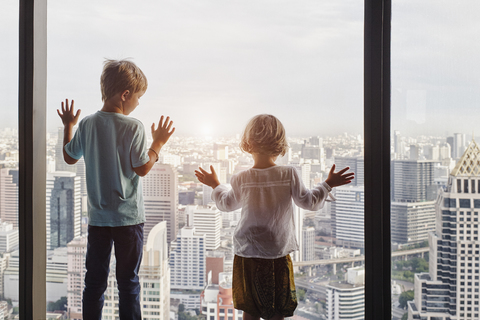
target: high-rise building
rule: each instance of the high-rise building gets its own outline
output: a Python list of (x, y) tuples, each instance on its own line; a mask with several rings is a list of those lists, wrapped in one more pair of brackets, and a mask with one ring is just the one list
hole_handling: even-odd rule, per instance
[(334, 161), (336, 167), (336, 171), (347, 167), (351, 168), (346, 172), (355, 172), (355, 178), (350, 185), (355, 186), (364, 186), (364, 157), (345, 157), (335, 156)]
[(217, 160), (224, 160), (228, 159), (228, 145), (214, 143), (213, 147), (214, 157)]
[(303, 261), (311, 261), (315, 260), (315, 228), (311, 227), (304, 227), (302, 237), (303, 235)]
[(70, 165), (65, 162), (63, 156), (63, 149), (64, 145), (63, 142), (64, 132), (64, 128), (62, 127), (58, 127), (58, 131), (57, 142), (55, 146), (55, 171), (63, 171), (72, 172), (76, 173), (76, 165)]
[(206, 248), (205, 246), (206, 238), (205, 234), (201, 234), (197, 233), (194, 227), (183, 227), (179, 232), (175, 241), (171, 242), (170, 259), (171, 279), (170, 281), (172, 289), (178, 289), (201, 290), (204, 288), (206, 281), (205, 275), (206, 261)]
[(74, 172), (55, 172), (53, 175), (53, 185), (51, 190), (47, 191), (50, 195), (50, 198), (46, 200), (49, 207), (49, 212), (50, 218), (48, 222), (50, 223), (50, 248), (53, 249), (59, 247), (66, 247), (68, 243), (76, 237), (81, 236), (81, 187), (80, 179)]
[(204, 185), (202, 185), (203, 194), (202, 197), (202, 204), (203, 206), (207, 206), (209, 204), (214, 202), (211, 198), (212, 192), (213, 194), (213, 190), (211, 187)]
[[(140, 294), (140, 298), (142, 313), (142, 319), (149, 320), (169, 320), (170, 304), (170, 272), (168, 262), (167, 222), (164, 221), (157, 224), (150, 232), (144, 248), (143, 257), (139, 272), (139, 280), (141, 289)], [(108, 320), (114, 320), (118, 319), (118, 306), (119, 300), (116, 277), (116, 260), (112, 258), (107, 288), (105, 292), (105, 301), (103, 311), (103, 319)]]
[(402, 202), (412, 202), (431, 201), (435, 200), (437, 193), (437, 187), (434, 182), (434, 170), (435, 162), (427, 160), (393, 160), (391, 163), (391, 178), (391, 196), (393, 201)]
[(12, 224), (16, 228), (18, 228), (18, 169), (6, 168), (0, 168), (0, 218), (2, 222), (8, 222)]
[(311, 180), (310, 176), (311, 172), (311, 164), (307, 163), (305, 163), (301, 165), (301, 177), (304, 184), (306, 188), (310, 189), (312, 184), (311, 185)]
[(436, 203), (436, 229), (429, 234), (429, 272), (415, 274), (415, 297), (413, 301), (408, 302), (408, 319), (463, 320), (472, 319), (480, 319), (479, 305), (480, 301), (479, 293), (480, 289), (480, 245), (479, 236), (480, 188), (480, 147), (476, 142), (472, 141), (450, 175), (446, 191), (441, 190)]
[(19, 245), (19, 230), (14, 228), (12, 224), (7, 222), (3, 222), (1, 223), (0, 224), (0, 254), (13, 251), (13, 250), (17, 250)]
[(178, 231), (178, 192), (177, 188), (178, 182), (177, 171), (171, 165), (165, 164), (160, 164), (156, 163), (152, 168), (149, 174), (144, 177), (142, 183), (145, 208), (146, 221), (144, 227), (144, 239), (146, 240), (150, 231), (154, 226), (163, 221), (167, 221), (167, 228), (168, 232), (167, 239), (169, 243), (175, 239)]
[(402, 159), (404, 155), (405, 151), (404, 149), (405, 149), (404, 143), (400, 134), (400, 131), (395, 130), (394, 133), (393, 137), (394, 139), (394, 151), (395, 155), (394, 158), (397, 159)]
[(334, 226), (332, 231), (333, 235), (336, 239), (336, 244), (339, 245), (350, 248), (364, 248), (364, 187), (342, 186), (334, 189), (337, 200), (331, 204), (332, 218)]
[(428, 233), (435, 229), (435, 201), (427, 201), (423, 202), (391, 202), (391, 241), (400, 244), (413, 244), (420, 243), (428, 239)]
[(454, 154), (453, 154), (452, 158), (457, 159), (462, 156), (465, 150), (466, 146), (466, 135), (461, 133), (454, 133), (453, 140), (453, 146), (452, 150)]
[[(57, 302), (62, 297), (67, 296), (67, 270), (68, 266), (67, 249), (66, 247), (62, 247), (47, 252), (46, 271), (46, 294), (47, 301)], [(3, 275), (4, 283), (4, 299), (11, 299), (14, 303), (18, 303), (19, 291), (19, 251), (17, 250), (11, 252), (8, 263), (8, 266), (5, 270)]]
[(348, 268), (345, 282), (330, 283), (327, 287), (326, 292), (326, 320), (365, 320), (365, 308), (364, 304), (365, 300), (364, 274), (365, 272), (364, 267)]
[(81, 234), (81, 221), (82, 217), (81, 206), (80, 179), (74, 172), (53, 172), (53, 184), (47, 184), (47, 188), (52, 187), (46, 191), (50, 196), (47, 200), (47, 204), (49, 216), (48, 226), (50, 242), (50, 249), (61, 247), (66, 247), (68, 243)]
[(193, 226), (198, 234), (205, 234), (206, 239), (205, 242), (205, 246), (206, 250), (215, 250), (219, 248), (221, 243), (220, 238), (220, 233), (222, 226), (222, 213), (215, 207), (198, 207), (194, 210), (193, 217)]
[(69, 317), (73, 320), (82, 320), (82, 297), (84, 285), (84, 279), (86, 270), (85, 265), (85, 260), (87, 245), (87, 238), (85, 234), (84, 236), (77, 237), (67, 244), (68, 266), (67, 268), (68, 272), (67, 295)]

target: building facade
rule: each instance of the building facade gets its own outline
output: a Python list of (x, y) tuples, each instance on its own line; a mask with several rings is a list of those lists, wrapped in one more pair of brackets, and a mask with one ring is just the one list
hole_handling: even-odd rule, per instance
[(81, 236), (81, 184), (80, 179), (74, 172), (55, 172), (52, 189), (47, 191), (51, 197), (47, 199), (49, 208), (49, 223), (50, 249), (61, 247), (66, 247), (68, 243), (76, 237)]
[(203, 290), (206, 282), (205, 274), (206, 266), (206, 235), (204, 234), (197, 233), (194, 227), (184, 227), (179, 232), (176, 240), (171, 243), (170, 257), (171, 283), (171, 289)]
[(461, 320), (479, 319), (480, 289), (480, 242), (478, 238), (479, 227), (480, 197), (480, 148), (476, 142), (472, 141), (463, 155), (451, 172), (446, 190), (441, 191), (436, 203), (436, 229), (429, 234), (430, 251), (429, 256), (429, 273), (415, 274), (415, 299), (408, 303), (408, 319)]
[(222, 226), (222, 213), (215, 207), (203, 207), (199, 206), (194, 210), (193, 217), (193, 227), (195, 227), (196, 232), (200, 234), (205, 234), (206, 238), (205, 243), (205, 249), (213, 251), (219, 248), (221, 243), (220, 238), (220, 233)]
[(142, 179), (146, 221), (144, 225), (144, 236), (145, 242), (148, 237), (149, 233), (158, 222), (166, 221), (168, 233), (167, 238), (169, 243), (175, 239), (178, 231), (178, 178), (177, 171), (170, 164), (162, 164), (156, 163), (148, 174)]
[(335, 188), (335, 197), (338, 199), (330, 205), (332, 209), (331, 213), (334, 226), (332, 231), (333, 235), (336, 239), (336, 244), (342, 246), (350, 248), (364, 248), (364, 187), (343, 186)]

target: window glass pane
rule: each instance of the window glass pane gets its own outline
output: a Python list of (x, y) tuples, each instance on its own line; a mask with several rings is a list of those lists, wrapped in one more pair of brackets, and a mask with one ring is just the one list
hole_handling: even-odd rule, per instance
[[(478, 123), (477, 102), (480, 95), (477, 58), (480, 48), (477, 43), (470, 40), (479, 36), (478, 20), (473, 13), (479, 9), (477, 4), (459, 6), (449, 2), (394, 0), (392, 14), (392, 108), (392, 237), (393, 319), (412, 319), (462, 319), (479, 317), (470, 306), (479, 302), (468, 293), (479, 289), (479, 282), (467, 282), (478, 270), (470, 265), (480, 257), (472, 248), (479, 248), (478, 233), (478, 222), (472, 209), (480, 206), (478, 196), (478, 181), (480, 173), (479, 148), (474, 136)], [(407, 198), (412, 192), (417, 198)]]
[[(348, 166), (357, 177), (350, 185), (334, 188), (332, 194), (337, 200), (312, 211), (293, 206), (294, 233), (300, 249), (291, 254), (299, 303), (296, 315), (319, 318), (350, 310), (353, 316), (361, 318), (364, 312), (364, 259), (363, 106), (363, 3), (358, 1), (339, 3), (308, 1), (300, 3), (276, 3), (269, 1), (250, 1), (239, 3), (214, 3), (206, 1), (168, 2), (142, 1), (132, 10), (131, 4), (123, 1), (107, 4), (94, 0), (74, 3), (49, 3), (48, 27), (48, 87), (49, 119), (47, 200), (48, 274), (64, 280), (47, 282), (47, 299), (51, 308), (65, 303), (71, 318), (80, 316), (88, 220), (86, 170), (83, 158), (74, 166), (66, 165), (62, 158), (64, 128), (55, 111), (66, 98), (75, 100), (75, 107), (82, 109), (81, 120), (102, 108), (99, 80), (104, 59), (131, 58), (143, 71), (148, 79), (148, 89), (130, 116), (139, 119), (145, 126), (150, 147), (150, 127), (162, 114), (171, 116), (175, 123), (176, 132), (159, 153), (159, 161), (142, 180), (146, 220), (144, 228), (146, 246), (140, 271), (142, 313), (145, 318), (168, 314), (170, 302), (178, 313), (202, 313), (209, 319), (225, 317), (237, 319), (243, 315), (230, 304), (217, 306), (217, 291), (229, 288), (232, 283), (234, 232), (242, 216), (240, 209), (223, 213), (211, 204), (212, 189), (199, 183), (194, 174), (194, 169), (214, 167), (221, 183), (229, 184), (234, 175), (254, 165), (252, 157), (239, 149), (240, 137), (249, 119), (260, 113), (274, 114), (285, 125), (289, 147), (285, 155), (276, 160), (276, 164), (293, 166), (304, 184), (311, 189), (326, 179), (333, 164), (339, 169)], [(118, 297), (114, 256), (105, 294), (104, 316), (113, 318), (118, 311)], [(356, 298), (353, 306), (344, 298), (352, 295)]]
[(18, 1), (9, 1), (2, 4), (2, 10), (0, 14), (0, 42), (2, 46), (0, 53), (0, 91), (2, 95), (2, 117), (0, 117), (0, 274), (3, 284), (0, 288), (0, 315), (7, 315), (7, 311), (13, 306), (13, 312), (18, 314), (19, 270), (19, 250), (18, 215), (18, 184), (19, 180), (18, 171), (19, 152), (18, 147), (18, 69), (19, 5)]

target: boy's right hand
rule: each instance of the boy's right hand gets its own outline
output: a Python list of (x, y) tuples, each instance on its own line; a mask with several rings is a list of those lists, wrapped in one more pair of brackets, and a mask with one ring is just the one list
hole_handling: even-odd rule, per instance
[(155, 150), (159, 150), (168, 140), (173, 133), (174, 133), (175, 129), (174, 127), (172, 128), (173, 123), (168, 116), (166, 118), (164, 122), (164, 116), (162, 115), (159, 122), (158, 127), (155, 131), (155, 123), (152, 124), (151, 129), (152, 136), (153, 140), (153, 144), (155, 145)]
[(220, 183), (217, 176), (213, 166), (209, 166), (212, 173), (208, 173), (207, 171), (200, 167), (199, 166), (199, 170), (195, 170), (195, 175), (201, 183), (202, 183), (215, 189)]
[(334, 163), (329, 173), (328, 178), (324, 181), (332, 188), (340, 186), (351, 183), (351, 182), (354, 178), (354, 173), (350, 172), (351, 173), (345, 173), (349, 168), (350, 167), (346, 167), (339, 171), (335, 173), (335, 165)]
[(80, 108), (74, 115), (74, 101), (72, 100), (70, 105), (69, 107), (68, 99), (65, 99), (65, 105), (63, 101), (61, 104), (61, 112), (57, 108), (57, 112), (61, 119), (65, 127), (71, 127), (75, 126), (78, 121), (81, 112)]

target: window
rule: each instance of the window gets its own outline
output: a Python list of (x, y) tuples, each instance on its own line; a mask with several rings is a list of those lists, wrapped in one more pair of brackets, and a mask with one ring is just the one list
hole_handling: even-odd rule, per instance
[[(373, 300), (378, 299), (380, 300), (384, 298), (379, 294), (368, 296), (368, 289), (367, 292), (367, 301), (369, 301), (376, 302)], [(373, 85), (369, 83), (368, 83), (367, 87), (373, 91), (380, 93), (380, 85)], [(377, 46), (378, 47), (372, 46), (374, 47), (369, 48), (366, 50), (368, 54), (367, 55), (373, 52), (377, 52), (375, 50), (379, 51), (380, 52), (382, 48), (383, 47)], [(366, 66), (367, 70), (371, 70), (368, 68), (372, 68), (373, 64), (375, 61), (375, 59), (370, 59), (369, 61), (367, 58), (367, 61)], [(366, 7), (367, 15), (368, 16), (372, 13), (373, 13), (377, 14), (378, 12), (372, 9), (372, 8), (368, 6)], [(374, 31), (372, 30), (377, 30), (380, 28), (370, 28), (372, 29), (367, 28), (366, 30), (366, 34), (368, 35), (372, 35)], [(372, 245), (367, 243), (366, 247), (367, 253), (369, 249), (370, 248), (374, 247)], [(389, 297), (387, 296), (390, 294), (386, 293), (385, 301), (390, 301)], [(371, 204), (366, 207), (366, 212), (371, 209)], [(370, 21), (369, 21), (365, 24), (369, 25), (373, 25), (374, 24)], [(385, 81), (388, 82), (389, 80), (389, 78), (388, 77), (384, 77)], [(371, 106), (367, 103), (366, 109), (369, 109), (370, 107)], [(380, 184), (380, 188), (384, 188), (383, 183)], [(370, 135), (366, 135), (366, 138), (370, 139)], [(374, 228), (382, 228), (379, 226), (374, 226)], [(44, 171), (44, 169), (40, 169), (39, 172)], [(369, 234), (365, 236), (370, 238), (370, 234)], [(33, 255), (31, 252), (29, 256), (32, 257)], [(40, 296), (44, 294), (43, 293), (42, 294), (40, 289)], [(376, 75), (372, 75), (371, 77), (376, 77)], [(372, 141), (368, 140), (370, 142), (366, 144), (368, 145)], [(367, 4), (370, 5), (371, 3), (370, 4), (367, 0)], [(370, 284), (366, 286), (368, 287), (372, 284)], [(385, 136), (383, 135), (377, 135), (380, 136)], [(366, 170), (367, 173), (368, 169), (368, 167)], [(389, 19), (385, 19), (388, 21), (389, 21)], [(381, 157), (379, 156), (378, 158), (380, 159)], [(385, 312), (388, 314), (389, 314), (389, 312)], [(388, 108), (388, 104), (387, 102), (387, 106)], [(368, 220), (368, 216), (366, 219)], [(385, 48), (388, 47), (387, 45)], [(38, 13), (35, 14), (38, 15)], [(369, 179), (368, 177), (367, 181)], [(388, 184), (389, 183), (385, 184), (388, 185)], [(390, 86), (385, 86), (388, 87)], [(368, 119), (367, 122), (369, 121)], [(367, 229), (369, 228), (368, 226)]]

